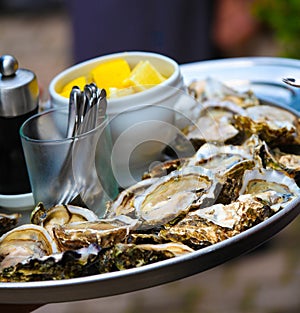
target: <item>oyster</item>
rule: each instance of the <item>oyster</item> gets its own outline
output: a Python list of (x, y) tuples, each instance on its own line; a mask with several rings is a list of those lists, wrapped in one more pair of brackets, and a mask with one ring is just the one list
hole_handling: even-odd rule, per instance
[(258, 164), (258, 166), (267, 169), (274, 169), (280, 171), (293, 178), (300, 187), (300, 154), (294, 154), (283, 152), (278, 148), (270, 149), (268, 145), (264, 142), (263, 142), (255, 148), (255, 158)]
[(276, 158), (281, 166), (292, 176), (299, 187), (300, 187), (300, 155), (285, 154), (281, 154), (279, 155), (275, 155)]
[(285, 168), (290, 172), (291, 171), (300, 172), (300, 155), (290, 154), (288, 154), (278, 151), (279, 150), (275, 151), (275, 157), (279, 164), (283, 166)]
[(117, 269), (122, 270), (141, 266), (164, 260), (178, 256), (193, 252), (194, 250), (187, 246), (183, 244), (179, 243), (175, 243), (155, 244), (157, 245), (149, 244), (142, 244), (138, 245), (130, 244), (126, 244), (118, 243), (114, 248), (114, 262)]
[(238, 192), (242, 182), (241, 178), (245, 170), (253, 168), (255, 165), (253, 158), (252, 148), (248, 140), (246, 145), (238, 146), (229, 145), (221, 146), (210, 143), (207, 143), (202, 146), (193, 157), (189, 159), (188, 165), (201, 166), (210, 170), (223, 182), (222, 190), (220, 192), (216, 201), (227, 204), (234, 200), (238, 197)]
[(0, 213), (0, 236), (11, 229), (17, 224), (19, 219), (22, 216), (18, 213), (8, 214)]
[(199, 149), (193, 157), (188, 160), (187, 165), (199, 165), (206, 168), (211, 170), (216, 173), (221, 173), (226, 171), (233, 167), (237, 163), (249, 159), (253, 159), (253, 156), (249, 149), (244, 146), (225, 145), (218, 145), (211, 143), (206, 143)]
[(171, 240), (175, 242), (181, 242), (189, 246), (194, 249), (199, 249), (209, 245), (211, 245), (234, 236), (251, 227), (265, 220), (275, 213), (262, 199), (254, 197), (251, 195), (241, 195), (236, 201), (226, 205), (220, 204), (220, 203), (191, 212), (184, 218), (177, 223), (160, 231), (159, 236), (166, 240)]
[(42, 227), (37, 225), (26, 224), (13, 229), (1, 236), (0, 241), (0, 258), (1, 262), (0, 266), (0, 270), (7, 267), (12, 266), (24, 260), (32, 258), (40, 257), (53, 254), (59, 251), (56, 243), (51, 237), (49, 233)]
[(111, 202), (108, 206), (104, 218), (113, 218), (117, 216), (122, 215), (130, 216), (136, 219), (136, 213), (135, 208), (133, 204), (135, 197), (142, 193), (157, 180), (153, 178), (149, 178), (141, 181), (126, 189), (121, 192), (115, 201)]
[(31, 223), (42, 226), (52, 235), (52, 228), (56, 225), (62, 225), (69, 224), (75, 222), (81, 222), (86, 221), (93, 222), (98, 220), (97, 215), (92, 211), (88, 209), (72, 205), (57, 205), (50, 208), (46, 209), (42, 203), (39, 203), (31, 213)]
[(154, 178), (158, 178), (164, 176), (165, 176), (176, 170), (178, 170), (185, 166), (189, 163), (189, 158), (180, 158), (178, 159), (168, 160), (155, 165), (147, 172), (143, 174), (143, 179)]
[(241, 142), (244, 138), (244, 133), (242, 132), (231, 123), (231, 119), (236, 115), (241, 115), (245, 114), (243, 109), (236, 105), (230, 102), (223, 101), (217, 102), (207, 103), (200, 112), (198, 117), (194, 121), (192, 125), (186, 127), (183, 131), (186, 137), (191, 140), (194, 145), (196, 149), (204, 142), (211, 142), (223, 144), (224, 143), (237, 143)]
[(69, 250), (75, 250), (80, 248), (89, 246), (91, 244), (96, 244), (104, 248), (112, 246), (117, 243), (125, 240), (128, 235), (130, 230), (136, 225), (136, 221), (124, 215), (120, 215), (113, 219), (103, 219), (93, 222), (80, 222), (63, 225), (57, 225), (53, 227), (53, 234), (59, 246), (62, 251)]
[(251, 106), (259, 105), (259, 100), (251, 90), (243, 92), (240, 92), (226, 85), (218, 80), (209, 77), (205, 80), (192, 82), (188, 87), (188, 90), (190, 94), (200, 101), (204, 101), (208, 99), (213, 99), (230, 101), (244, 108)]
[(265, 201), (274, 211), (278, 211), (286, 206), (293, 200), (300, 196), (300, 189), (292, 178), (289, 177), (282, 172), (270, 169), (267, 170), (263, 169), (254, 169), (245, 172), (243, 178), (243, 184), (239, 192), (240, 195), (245, 194), (250, 194)]
[(39, 281), (64, 279), (87, 276), (90, 275), (99, 274), (102, 268), (111, 269), (105, 262), (105, 266), (101, 266), (100, 255), (101, 248), (92, 244), (91, 246), (74, 251), (65, 251), (65, 252), (37, 258), (32, 258), (18, 263), (13, 266), (7, 267), (0, 273), (0, 281), (5, 282), (17, 282)]
[[(279, 165), (281, 169), (283, 169), (287, 174), (293, 178), (299, 187), (300, 187), (300, 156), (299, 154), (295, 154), (287, 153), (283, 152), (278, 149), (275, 149), (272, 153), (272, 155), (277, 162), (272, 162)], [(300, 146), (298, 152), (300, 153)]]
[(235, 127), (241, 131), (250, 133), (251, 134), (258, 134), (262, 140), (273, 147), (282, 144), (292, 143), (293, 144), (299, 144), (300, 140), (300, 134), (299, 119), (292, 113), (282, 108), (268, 105), (259, 105), (261, 106), (250, 107), (245, 110), (245, 114), (238, 114), (233, 117), (234, 121), (233, 123)]
[(196, 215), (190, 215), (194, 212), (191, 212), (177, 223), (168, 227), (166, 227), (159, 232), (159, 236), (165, 240), (170, 241), (177, 243), (182, 243), (190, 247), (195, 250), (197, 250), (232, 237), (232, 230), (219, 226), (208, 220), (200, 217)]
[(220, 183), (214, 176), (211, 171), (205, 169), (199, 166), (200, 167), (185, 167), (180, 170), (174, 171), (167, 175), (159, 179), (141, 195), (135, 198), (134, 203), (139, 221), (139, 227), (142, 229), (158, 227), (163, 224), (166, 223), (182, 214), (186, 214), (192, 207), (198, 207), (210, 203), (214, 203), (216, 196), (219, 191)]
[(142, 266), (148, 264), (189, 253), (195, 251), (188, 247), (179, 243), (169, 243), (157, 245), (145, 244), (141, 245), (127, 244), (118, 244), (107, 249), (102, 249), (96, 245), (90, 245), (87, 247), (76, 250), (71, 250), (45, 257), (35, 258), (18, 263), (16, 265), (5, 268), (0, 274), (0, 281), (4, 282), (19, 281), (40, 281), (72, 278), (98, 274)]

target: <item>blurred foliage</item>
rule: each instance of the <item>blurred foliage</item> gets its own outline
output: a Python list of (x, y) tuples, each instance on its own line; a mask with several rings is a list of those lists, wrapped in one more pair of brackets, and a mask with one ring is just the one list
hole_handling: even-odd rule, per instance
[(300, 0), (253, 0), (253, 14), (261, 23), (273, 31), (275, 39), (279, 45), (281, 53), (281, 56), (300, 59), (300, 24), (299, 20), (300, 12)]

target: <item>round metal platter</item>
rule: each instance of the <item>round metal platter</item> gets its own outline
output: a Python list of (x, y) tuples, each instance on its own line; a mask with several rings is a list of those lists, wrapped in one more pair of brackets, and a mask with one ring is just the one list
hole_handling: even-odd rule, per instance
[(268, 57), (250, 57), (246, 58), (231, 58), (207, 61), (191, 63), (181, 66), (181, 70), (187, 85), (194, 80), (206, 79), (208, 77), (212, 77), (233, 87), (238, 90), (247, 90), (251, 89), (259, 98), (267, 100), (271, 102), (290, 106), (300, 111), (300, 89), (289, 86), (282, 82), (282, 78), (291, 77), (297, 78), (300, 77), (300, 61), (292, 59)]
[[(186, 255), (144, 266), (139, 268), (79, 278), (53, 281), (17, 283), (0, 283), (0, 303), (42, 303), (74, 301), (110, 296), (148, 288), (173, 281), (199, 273), (214, 267), (243, 254), (255, 248), (269, 239), (289, 224), (300, 212), (300, 198), (290, 203), (286, 208), (280, 211), (265, 221), (229, 239)], [(300, 77), (300, 61), (276, 58), (238, 58), (194, 63), (182, 66), (182, 71), (187, 84), (195, 79), (203, 79), (210, 76), (232, 85), (256, 91), (257, 85), (259, 91), (258, 96), (269, 102), (273, 102), (298, 109), (300, 103), (298, 91), (285, 86), (280, 80), (284, 77)], [(300, 117), (299, 113), (289, 108), (295, 114)], [(274, 90), (280, 90), (277, 94)]]

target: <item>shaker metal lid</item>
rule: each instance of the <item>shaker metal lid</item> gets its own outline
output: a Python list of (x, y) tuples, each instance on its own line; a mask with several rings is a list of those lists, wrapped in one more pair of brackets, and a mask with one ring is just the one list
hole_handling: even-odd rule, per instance
[(37, 80), (35, 75), (32, 71), (25, 69), (18, 69), (18, 62), (12, 55), (2, 55), (0, 58), (0, 116), (11, 117), (22, 115), (35, 109), (38, 105), (39, 90)]

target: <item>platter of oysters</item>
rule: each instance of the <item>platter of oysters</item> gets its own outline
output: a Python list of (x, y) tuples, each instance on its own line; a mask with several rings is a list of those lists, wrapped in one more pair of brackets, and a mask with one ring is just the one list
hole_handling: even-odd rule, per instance
[[(79, 300), (109, 296), (155, 286), (205, 271), (253, 249), (268, 240), (295, 219), (300, 211), (300, 113), (290, 108), (261, 100), (250, 90), (240, 92), (216, 80), (208, 78), (204, 80), (195, 80), (188, 85), (188, 93), (197, 100), (197, 105), (190, 107), (181, 106), (175, 109), (186, 115), (191, 122), (182, 128), (182, 133), (194, 147), (194, 153), (181, 158), (175, 158), (166, 148), (164, 161), (148, 170), (138, 183), (121, 191), (116, 199), (108, 203), (105, 215), (101, 219), (88, 209), (72, 205), (58, 205), (46, 209), (41, 202), (32, 211), (29, 223), (18, 226), (19, 214), (0, 214), (0, 301), (8, 303), (43, 303)], [(180, 138), (173, 144), (183, 149)]]

